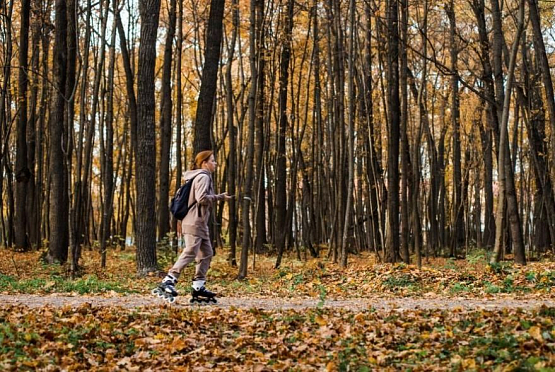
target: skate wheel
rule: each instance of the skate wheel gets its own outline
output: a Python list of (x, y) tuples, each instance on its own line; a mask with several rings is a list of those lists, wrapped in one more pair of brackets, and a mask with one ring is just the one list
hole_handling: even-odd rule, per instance
[(159, 293), (160, 293), (158, 288), (155, 288), (150, 292), (154, 295), (159, 295)]
[(175, 297), (171, 296), (169, 297), (166, 298), (166, 299), (169, 304), (173, 304), (176, 300)]

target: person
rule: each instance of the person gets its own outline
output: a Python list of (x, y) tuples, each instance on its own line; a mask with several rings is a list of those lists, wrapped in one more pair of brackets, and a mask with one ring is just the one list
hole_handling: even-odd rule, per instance
[(200, 151), (196, 156), (191, 169), (183, 174), (186, 182), (192, 179), (191, 189), (188, 202), (190, 208), (186, 215), (181, 222), (181, 230), (185, 243), (185, 247), (178, 259), (159, 285), (159, 295), (166, 298), (170, 303), (175, 301), (177, 294), (175, 287), (182, 271), (187, 265), (196, 260), (195, 274), (192, 283), (192, 297), (191, 302), (216, 302), (214, 293), (205, 288), (206, 276), (214, 253), (209, 234), (209, 220), (213, 204), (218, 201), (230, 201), (233, 197), (226, 192), (219, 194), (214, 193), (212, 174), (215, 170), (217, 165), (212, 150)]

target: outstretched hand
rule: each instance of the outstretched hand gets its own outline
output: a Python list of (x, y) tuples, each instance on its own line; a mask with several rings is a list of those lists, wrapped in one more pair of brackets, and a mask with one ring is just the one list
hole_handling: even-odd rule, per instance
[(234, 195), (229, 195), (227, 194), (229, 193), (225, 192), (221, 195), (223, 195), (223, 200), (227, 201), (233, 199), (234, 197)]

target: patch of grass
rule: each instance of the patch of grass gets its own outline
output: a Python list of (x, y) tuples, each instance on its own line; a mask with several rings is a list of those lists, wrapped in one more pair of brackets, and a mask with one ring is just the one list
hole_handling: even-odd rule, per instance
[(503, 281), (496, 284), (490, 283), (492, 282), (486, 281), (482, 282), (486, 293), (492, 294), (501, 293), (526, 293), (531, 291), (531, 289), (527, 287), (521, 286), (516, 286), (514, 277), (511, 275), (509, 275), (503, 279)]
[(471, 290), (467, 283), (463, 282), (458, 282), (460, 283), (455, 283), (454, 285), (450, 287), (449, 291), (453, 294), (459, 293), (470, 292)]
[(507, 275), (512, 273), (513, 271), (513, 264), (510, 262), (500, 262), (496, 263), (490, 263), (489, 265), (489, 269), (493, 272), (497, 274), (505, 274)]
[(22, 326), (14, 324), (0, 324), (0, 355), (8, 358), (13, 362), (18, 362), (30, 360), (30, 353), (37, 354), (37, 348), (31, 345), (36, 344), (40, 337), (34, 332), (25, 332)]
[(303, 283), (305, 280), (304, 275), (303, 273), (299, 273), (297, 274), (296, 274), (292, 277), (290, 286), (290, 290), (294, 290), (298, 285)]
[(356, 345), (352, 338), (347, 338), (341, 341), (341, 348), (338, 353), (338, 359), (339, 363), (338, 367), (339, 371), (368, 371), (369, 367), (362, 361), (367, 359), (367, 353), (365, 348), (361, 346)]
[(473, 249), (466, 255), (466, 259), (468, 263), (473, 265), (477, 264), (482, 263), (484, 264), (488, 262), (489, 258), (489, 252), (483, 249)]
[(553, 287), (555, 287), (555, 270), (549, 270), (541, 273), (537, 274), (536, 279), (537, 277), (537, 282), (535, 286), (536, 289), (549, 289)]
[(405, 275), (395, 276), (394, 275), (387, 277), (383, 282), (383, 283), (386, 287), (393, 288), (411, 287), (417, 285), (417, 280), (413, 277), (409, 275)]
[(444, 267), (445, 269), (454, 270), (458, 269), (454, 259), (452, 258), (450, 258), (445, 262)]
[(100, 293), (113, 291), (119, 293), (136, 293), (136, 291), (127, 288), (119, 283), (102, 281), (93, 275), (88, 276), (75, 280), (68, 279), (58, 276), (54, 276), (49, 279), (40, 278), (19, 280), (11, 276), (0, 274), (0, 291), (24, 293), (34, 293), (40, 291), (50, 293), (57, 292), (66, 293), (75, 292), (82, 294)]

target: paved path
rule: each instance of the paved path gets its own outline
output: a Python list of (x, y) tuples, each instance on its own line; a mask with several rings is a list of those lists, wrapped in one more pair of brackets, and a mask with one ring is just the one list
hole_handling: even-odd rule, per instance
[[(380, 297), (343, 300), (326, 300), (321, 304), (319, 299), (289, 299), (283, 298), (273, 299), (224, 297), (219, 299), (219, 304), (205, 307), (210, 308), (214, 306), (225, 308), (233, 307), (246, 309), (255, 308), (268, 310), (289, 309), (299, 310), (321, 306), (328, 308), (341, 308), (353, 311), (360, 311), (372, 308), (385, 311), (394, 310), (438, 309), (493, 310), (511, 308), (534, 309), (542, 306), (555, 307), (555, 299), (543, 299), (531, 298), (517, 299), (505, 298), (487, 299), (465, 298), (388, 298)], [(94, 306), (118, 306), (130, 308), (165, 305), (164, 301), (153, 296), (137, 295), (129, 295), (118, 297), (82, 296), (72, 296), (59, 294), (51, 295), (0, 295), (0, 305), (22, 305), (33, 307), (52, 306), (56, 307), (69, 306), (78, 306), (88, 303)], [(179, 298), (172, 306), (177, 307), (191, 307), (188, 296)]]

